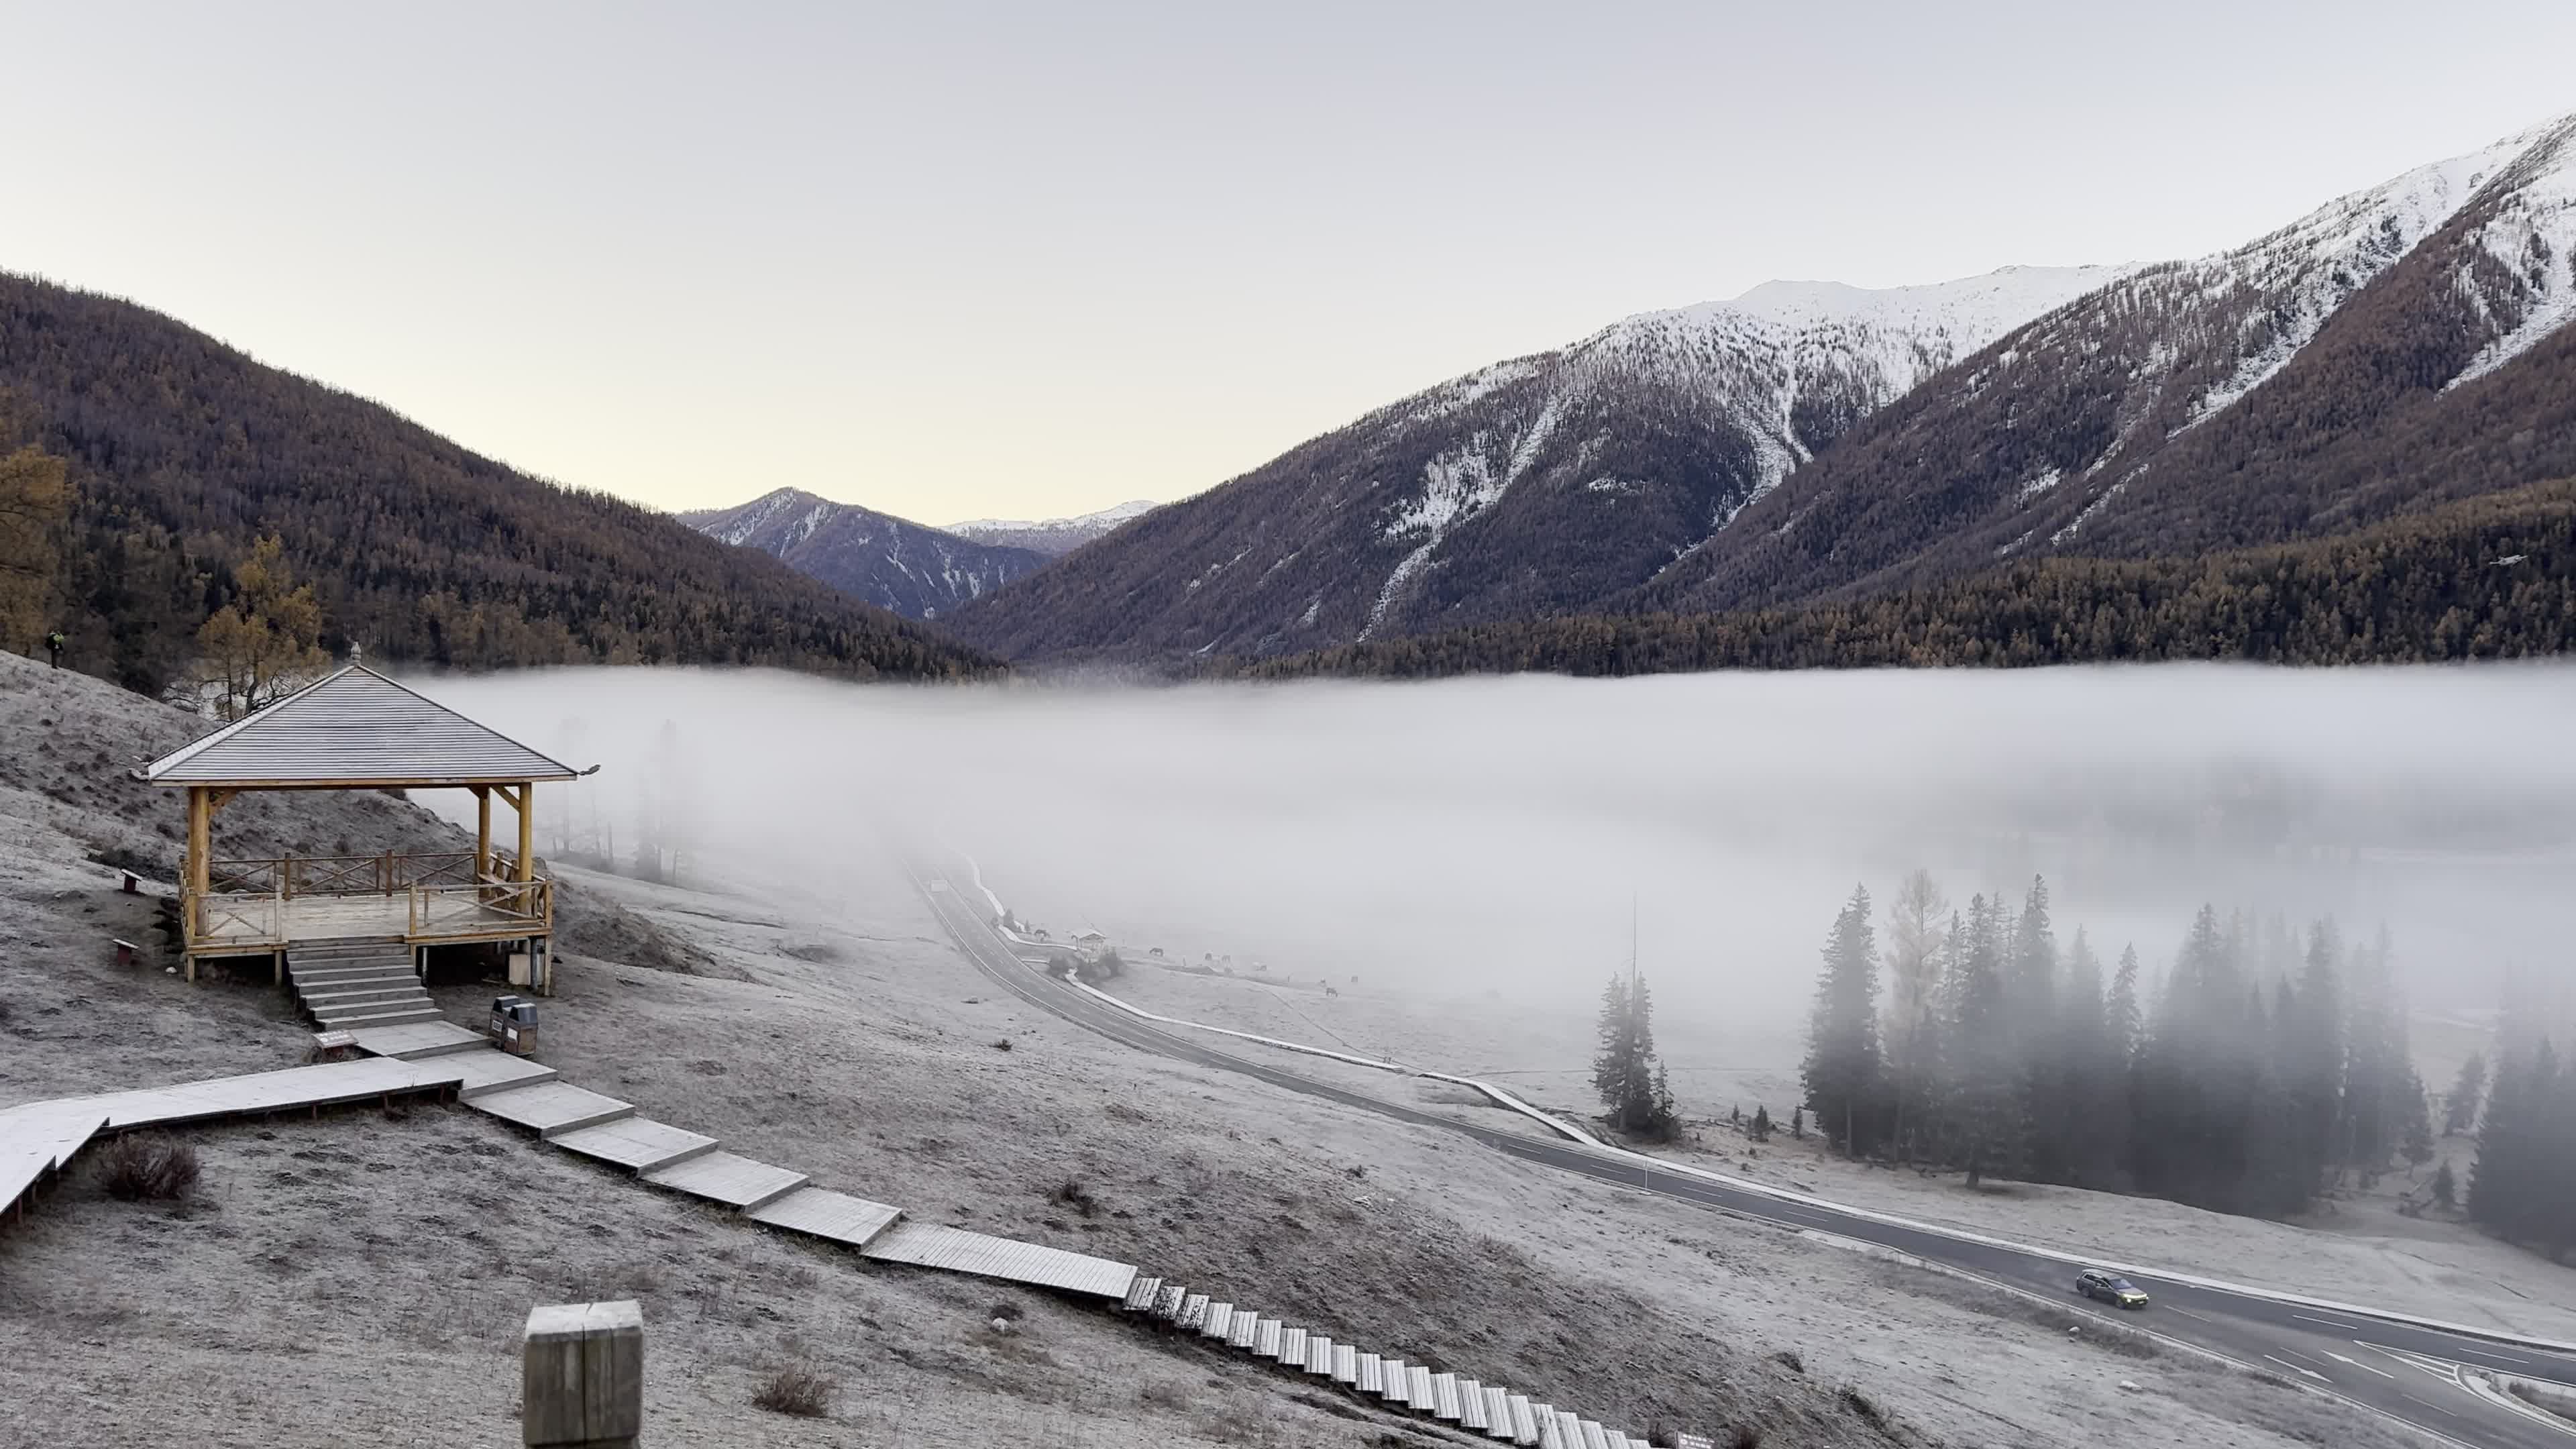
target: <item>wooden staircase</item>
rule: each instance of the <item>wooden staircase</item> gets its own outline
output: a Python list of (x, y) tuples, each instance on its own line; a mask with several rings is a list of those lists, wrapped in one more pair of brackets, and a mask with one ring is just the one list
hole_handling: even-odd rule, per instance
[(399, 938), (339, 939), (291, 943), (286, 950), (287, 981), (300, 1006), (325, 1030), (355, 1030), (439, 1019), (439, 1013), (414, 967), (413, 948)]
[[(1284, 1369), (1339, 1384), (1351, 1392), (1491, 1440), (1532, 1449), (1647, 1449), (1648, 1441), (1502, 1387), (1359, 1350), (1355, 1346), (1157, 1278), (1138, 1275), (1121, 1305), (1131, 1312), (1278, 1365)], [(1676, 1437), (1683, 1449), (1715, 1449), (1710, 1438), (1686, 1433)]]

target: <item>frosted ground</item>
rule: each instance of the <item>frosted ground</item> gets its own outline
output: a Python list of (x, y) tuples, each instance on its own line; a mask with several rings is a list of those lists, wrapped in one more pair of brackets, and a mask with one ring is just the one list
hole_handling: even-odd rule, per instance
[[(1848, 1384), (1895, 1414), (1899, 1443), (2406, 1443), (2296, 1390), (2127, 1342), (2068, 1342), (2062, 1323), (2023, 1305), (1796, 1237), (1518, 1167), (1464, 1142), (1141, 1056), (1003, 1000), (955, 953), (884, 851), (850, 849), (744, 895), (573, 874), (567, 893), (615, 929), (566, 954), (546, 1054), (569, 1078), (924, 1217), (1107, 1254), (1628, 1422), (1753, 1419), (1773, 1446), (1871, 1442), (1838, 1390)], [(513, 1441), (514, 1333), (528, 1303), (609, 1292), (641, 1297), (653, 1337), (647, 1400), (657, 1442), (942, 1446), (992, 1443), (1374, 1445), (1446, 1442), (1435, 1433), (1093, 1311), (1030, 1297), (1028, 1332), (998, 1341), (983, 1326), (993, 1289), (936, 1274), (868, 1267), (765, 1234), (537, 1147), (486, 1118), (423, 1108), (204, 1130), (205, 1191), (178, 1211), (110, 1202), (77, 1177), (0, 1241), (0, 1442), (323, 1445), (352, 1432), (440, 1446)], [(0, 947), (0, 998), (11, 1006), (0, 1099), (293, 1063), (308, 1038), (265, 988), (181, 985), (96, 853), (167, 847), (154, 802), (123, 800), (116, 756), (184, 725), (113, 691), (16, 672), (0, 684), (0, 884), (13, 906)], [(744, 1402), (767, 1365), (809, 1358), (846, 1385), (835, 1419), (808, 1425), (759, 1415)], [(283, 841), (346, 830), (360, 847), (425, 825), (390, 801), (383, 820), (272, 819)], [(144, 939), (143, 965), (117, 968), (107, 936)], [(1053, 1197), (1078, 1178), (1098, 1205), (1088, 1216)], [(445, 1004), (467, 1019), (484, 993), (461, 989)]]

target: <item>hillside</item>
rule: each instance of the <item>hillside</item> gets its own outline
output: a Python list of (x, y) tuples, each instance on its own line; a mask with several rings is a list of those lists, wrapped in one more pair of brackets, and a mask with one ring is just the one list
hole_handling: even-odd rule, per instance
[(759, 550), (849, 596), (911, 619), (932, 619), (1047, 564), (1051, 555), (1034, 549), (982, 542), (794, 489), (780, 489), (751, 502), (726, 509), (685, 512), (677, 516), (691, 528), (729, 544)]
[[(574, 1081), (836, 1187), (897, 1200), (913, 1218), (1120, 1258), (1407, 1355), (1639, 1424), (1685, 1425), (1771, 1449), (2013, 1442), (2051, 1449), (2107, 1444), (2400, 1445), (2393, 1430), (2243, 1373), (2099, 1333), (2071, 1341), (2062, 1314), (1805, 1237), (1522, 1165), (1433, 1126), (1386, 1122), (1226, 1073), (1189, 1070), (1077, 1029), (999, 992), (956, 952), (895, 859), (828, 833), (792, 843), (804, 872), (745, 870), (750, 893), (705, 892), (573, 872), (564, 891), (716, 963), (697, 975), (650, 970), (611, 940), (565, 946), (540, 1058)], [(1430, 1449), (1464, 1440), (1376, 1402), (1066, 1297), (856, 1258), (757, 1227), (570, 1156), (461, 1105), (413, 1103), (184, 1128), (205, 1176), (182, 1203), (117, 1202), (84, 1164), (0, 1230), (0, 1397), (14, 1444), (326, 1446), (374, 1437), (460, 1445), (513, 1442), (520, 1326), (533, 1303), (634, 1297), (647, 1317), (647, 1436), (655, 1443), (1226, 1449)], [(166, 850), (178, 807), (127, 777), (125, 755), (187, 728), (186, 716), (92, 682), (0, 655), (0, 875), (26, 939), (0, 961), (0, 1104), (300, 1064), (310, 1029), (263, 978), (188, 985), (169, 972), (150, 894), (126, 896), (96, 856), (120, 845)], [(323, 792), (241, 796), (261, 847), (381, 849), (442, 828), (409, 803)], [(760, 1380), (782, 1363), (807, 1363), (844, 1385), (830, 1418), (793, 1421), (751, 1407)], [(1353, 990), (1352, 1011), (1456, 1025), (1455, 1002)], [(441, 988), (452, 1021), (489, 1013), (490, 987)], [(108, 936), (136, 940), (141, 959), (119, 966)], [(1000, 1304), (1022, 1316), (1008, 1336), (988, 1328)]]
[(941, 531), (988, 544), (1026, 549), (1053, 558), (1068, 553), (1153, 510), (1157, 505), (1149, 500), (1133, 500), (1110, 508), (1072, 517), (1042, 520), (979, 519), (948, 525)]
[(986, 672), (989, 662), (932, 630), (847, 598), (754, 551), (732, 549), (656, 512), (602, 494), (547, 483), (470, 452), (379, 405), (263, 364), (185, 325), (132, 303), (0, 273), (0, 395), (0, 454), (17, 437), (69, 462), (77, 503), (64, 529), (71, 663), (152, 690), (179, 667), (171, 651), (222, 598), (205, 583), (266, 533), (280, 537), (296, 573), (319, 584), (331, 647), (360, 643), (376, 658), (473, 668), (587, 662), (771, 664), (865, 678), (939, 678)]
[(1619, 675), (1730, 668), (2037, 665), (2111, 661), (2228, 660), (2315, 665), (2532, 657), (2576, 652), (2576, 478), (2490, 494), (2331, 538), (2188, 558), (2117, 560), (2076, 557), (2026, 560), (1971, 578), (1853, 602), (1725, 613), (1597, 615), (1503, 623), (1251, 663), (1242, 672), (1262, 678), (1341, 676), (1428, 677), (1495, 671)]
[(2248, 246), (2197, 261), (2149, 268), (2051, 314), (1884, 412), (1621, 606), (1691, 611), (1861, 595), (2039, 554), (2176, 555), (2332, 533), (2436, 502), (2576, 472), (2576, 285), (2576, 115), (2335, 202)]
[(1211, 491), (1157, 509), (1060, 565), (962, 611), (950, 621), (966, 638), (1004, 655), (1270, 653), (1581, 607), (1645, 581), (1867, 415), (2010, 328), (2118, 276), (2111, 268), (2016, 269), (1934, 286), (1872, 291), (1821, 283), (1771, 283), (1735, 300), (1631, 318), (1561, 350), (1498, 364), (1389, 406)]

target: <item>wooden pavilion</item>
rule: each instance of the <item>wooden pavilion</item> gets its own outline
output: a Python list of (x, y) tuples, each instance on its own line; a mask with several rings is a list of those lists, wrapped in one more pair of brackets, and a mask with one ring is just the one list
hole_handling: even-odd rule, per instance
[[(549, 943), (553, 929), (554, 893), (533, 851), (533, 786), (589, 774), (552, 759), (360, 665), (355, 664), (142, 768), (139, 779), (187, 791), (188, 831), (180, 906), (186, 975), (193, 982), (201, 959), (268, 955), (281, 977), (299, 949), (319, 957), (361, 942), (408, 950), (416, 967), (423, 947), (472, 943), (523, 943), (527, 987), (550, 993)], [(217, 858), (213, 844), (213, 823), (227, 800), (255, 790), (405, 790), (463, 788), (477, 798), (477, 836), (474, 851), (346, 857)], [(515, 854), (494, 847), (493, 799), (511, 806), (518, 831)]]

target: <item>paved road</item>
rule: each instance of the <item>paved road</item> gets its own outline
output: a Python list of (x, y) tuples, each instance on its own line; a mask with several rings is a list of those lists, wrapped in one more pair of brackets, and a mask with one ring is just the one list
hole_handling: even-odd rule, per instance
[[(2120, 1319), (2336, 1393), (2441, 1437), (2485, 1449), (2576, 1449), (2576, 1427), (2499, 1403), (2462, 1382), (2458, 1366), (2482, 1367), (2576, 1385), (2576, 1356), (2141, 1276), (2132, 1279), (2155, 1300), (2152, 1309)], [(1588, 1147), (1460, 1121), (1205, 1045), (1108, 1007), (1026, 965), (986, 922), (979, 893), (916, 861), (935, 910), (979, 970), (1036, 1007), (1129, 1046), (1407, 1122), (1465, 1134), (1510, 1157), (1738, 1215), (1871, 1243), (2062, 1300), (2070, 1311), (2111, 1318), (2071, 1292), (2074, 1268), (2054, 1258), (1877, 1220), (1676, 1173), (1663, 1173)]]

